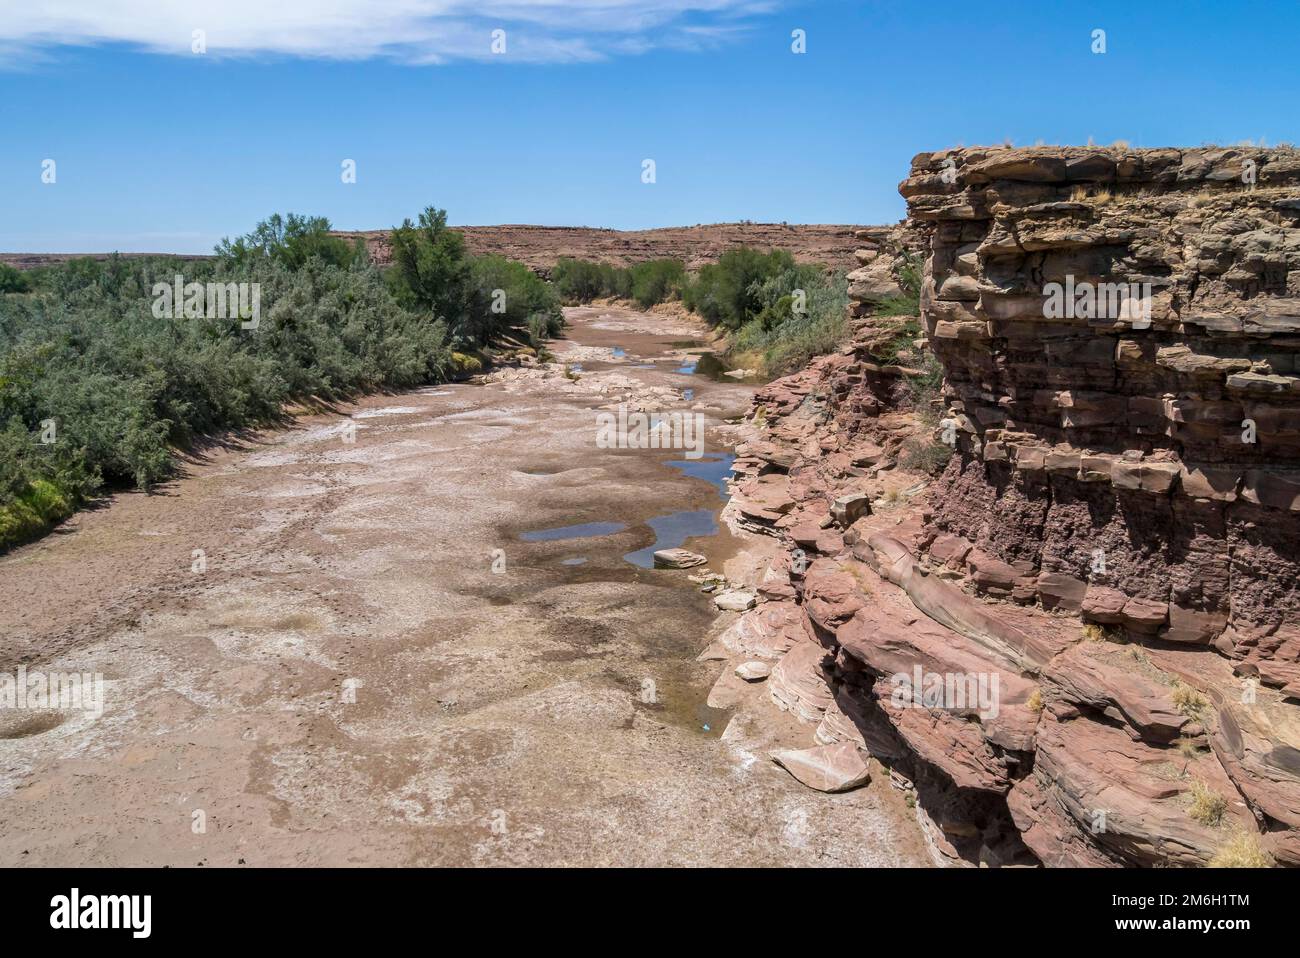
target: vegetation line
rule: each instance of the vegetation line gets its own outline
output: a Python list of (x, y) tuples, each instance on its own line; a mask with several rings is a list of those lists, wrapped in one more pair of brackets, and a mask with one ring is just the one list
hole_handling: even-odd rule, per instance
[[(660, 258), (625, 268), (576, 259), (559, 259), (548, 282), (520, 263), (496, 255), (472, 256), (442, 211), (431, 207), (392, 230), (392, 264), (382, 270), (370, 262), (363, 243), (332, 235), (326, 218), (275, 214), (244, 235), (221, 241), (213, 258), (84, 258), (23, 272), (0, 263), (0, 551), (38, 537), (107, 487), (148, 488), (176, 474), (177, 454), (206, 437), (284, 421), (291, 404), (327, 404), (378, 391), (439, 382), (481, 370), (497, 344), (524, 344), (539, 350), (563, 329), (561, 303), (580, 304), (604, 297), (628, 298), (644, 309), (675, 300), (729, 335), (731, 361), (778, 376), (840, 346), (847, 334), (845, 274), (794, 261), (788, 251), (735, 248), (690, 275), (681, 260)], [(915, 316), (918, 285), (883, 314)], [(212, 309), (214, 288), (222, 308)]]
[[(149, 487), (175, 474), (178, 453), (206, 436), (284, 421), (287, 404), (342, 401), (368, 392), (434, 383), (480, 368), (485, 349), (504, 336), (543, 342), (563, 326), (559, 301), (551, 287), (521, 264), (496, 256), (470, 257), (460, 234), (447, 228), (445, 212), (431, 208), (394, 230), (395, 263), (383, 272), (369, 263), (362, 246), (329, 235), (325, 218), (274, 215), (243, 236), (218, 244), (216, 259), (186, 260), (170, 257), (79, 259), (22, 273), (0, 266), (0, 551), (37, 537), (106, 487)], [(253, 287), (257, 318), (214, 310), (208, 295), (173, 303), (172, 289), (191, 289), (199, 290), (246, 293)]]

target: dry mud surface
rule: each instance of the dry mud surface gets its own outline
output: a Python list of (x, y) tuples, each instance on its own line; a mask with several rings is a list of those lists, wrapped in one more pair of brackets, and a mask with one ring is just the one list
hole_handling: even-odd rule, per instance
[[(904, 865), (926, 863), (920, 833), (884, 774), (859, 791), (829, 796), (805, 789), (767, 759), (771, 747), (807, 747), (812, 732), (772, 706), (761, 684), (750, 689), (735, 718), (703, 705), (720, 666), (695, 659), (726, 620), (680, 571), (641, 570), (622, 557), (655, 541), (648, 518), (722, 506), (717, 486), (667, 465), (680, 451), (597, 449), (595, 412), (625, 395), (667, 408), (699, 408), (709, 417), (708, 453), (726, 451), (753, 387), (677, 373), (671, 343), (701, 334), (683, 320), (610, 308), (570, 309), (571, 327), (554, 352), (583, 364), (579, 380), (515, 369), (484, 385), (463, 384), (370, 398), (335, 415), (317, 415), (209, 453), (157, 495), (123, 494), (0, 561), (0, 670), (103, 672), (106, 683), (103, 715), (68, 710), (0, 722), (0, 865)], [(764, 556), (723, 530), (686, 543), (734, 578), (753, 578)], [(588, 538), (523, 542), (524, 532), (591, 522), (623, 524), (621, 532)]]

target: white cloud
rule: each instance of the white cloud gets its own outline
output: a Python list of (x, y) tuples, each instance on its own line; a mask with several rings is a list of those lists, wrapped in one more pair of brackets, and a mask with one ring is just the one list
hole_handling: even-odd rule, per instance
[(751, 16), (770, 11), (774, 3), (734, 0), (235, 0), (3, 0), (0, 4), (0, 57), (13, 62), (47, 57), (58, 47), (117, 43), (154, 53), (190, 56), (194, 30), (204, 30), (209, 57), (273, 55), (337, 59), (387, 58), (416, 64), (497, 58), (491, 51), (493, 29), (506, 30), (506, 61), (540, 62), (595, 60), (657, 47), (697, 49), (715, 45), (745, 28)]

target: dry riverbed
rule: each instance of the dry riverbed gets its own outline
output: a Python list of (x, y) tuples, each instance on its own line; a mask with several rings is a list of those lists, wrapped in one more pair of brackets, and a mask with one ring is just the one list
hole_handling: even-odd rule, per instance
[[(0, 710), (0, 865), (813, 865), (924, 864), (921, 836), (884, 775), (859, 791), (829, 796), (805, 788), (768, 760), (771, 747), (807, 747), (811, 732), (769, 702), (761, 684), (747, 690), (744, 719), (719, 738), (732, 716), (704, 705), (720, 665), (695, 659), (725, 622), (685, 573), (637, 565), (657, 542), (691, 548), (734, 579), (754, 581), (767, 544), (741, 542), (710, 520), (724, 504), (719, 481), (753, 387), (692, 374), (687, 352), (704, 332), (687, 319), (598, 307), (569, 310), (568, 336), (552, 348), (571, 368), (503, 370), (486, 381), (369, 398), (337, 415), (318, 415), (213, 451), (188, 464), (185, 476), (154, 495), (124, 494), (69, 521), (48, 539), (0, 558), (0, 670), (103, 673), (104, 712)], [(596, 414), (623, 401), (643, 409), (699, 411), (707, 417), (705, 457), (686, 461), (681, 451), (598, 448)]]

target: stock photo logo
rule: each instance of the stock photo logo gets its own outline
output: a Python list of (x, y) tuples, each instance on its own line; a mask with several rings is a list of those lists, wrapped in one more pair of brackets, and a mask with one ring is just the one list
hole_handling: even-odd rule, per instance
[(242, 329), (255, 330), (261, 323), (261, 284), (254, 282), (208, 283), (186, 282), (181, 274), (175, 274), (172, 283), (160, 282), (153, 285), (152, 313), (155, 318), (196, 318), (238, 320)]
[(669, 449), (684, 450), (685, 457), (692, 460), (699, 459), (704, 455), (705, 419), (703, 413), (629, 411), (627, 404), (620, 404), (615, 412), (599, 412), (596, 417), (597, 427), (596, 446), (602, 449)]

